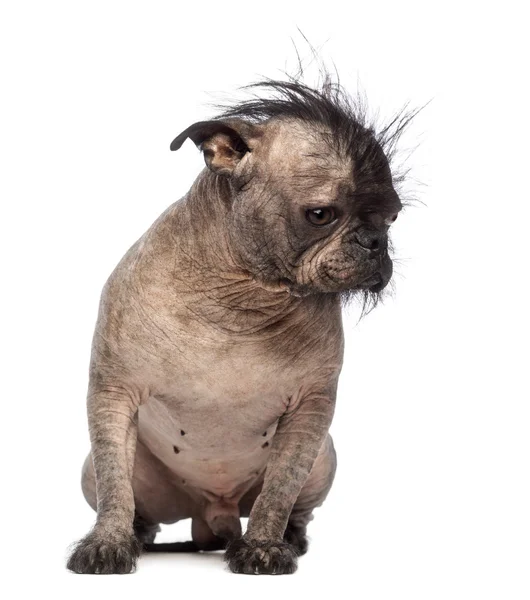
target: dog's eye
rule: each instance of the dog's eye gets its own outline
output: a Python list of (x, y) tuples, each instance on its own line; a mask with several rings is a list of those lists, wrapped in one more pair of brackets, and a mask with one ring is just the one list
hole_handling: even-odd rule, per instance
[(314, 225), (318, 226), (327, 225), (335, 220), (335, 212), (333, 208), (325, 207), (327, 208), (323, 208), (311, 209), (306, 210), (306, 217), (309, 222)]

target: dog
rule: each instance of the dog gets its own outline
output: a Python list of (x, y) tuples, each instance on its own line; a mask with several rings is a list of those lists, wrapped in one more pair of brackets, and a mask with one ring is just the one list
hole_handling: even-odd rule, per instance
[[(86, 500), (97, 513), (96, 525), (73, 549), (66, 566), (76, 573), (126, 573), (134, 571), (141, 549), (187, 551), (224, 549), (228, 566), (233, 573), (286, 574), (295, 572), (298, 557), (307, 551), (306, 529), (315, 507), (322, 505), (333, 483), (337, 458), (329, 432), (343, 358), (342, 307), (355, 296), (374, 305), (393, 276), (389, 248), (389, 229), (403, 207), (390, 163), (397, 138), (412, 117), (403, 113), (378, 133), (341, 86), (329, 80), (313, 88), (293, 78), (283, 81), (265, 80), (252, 88), (261, 92), (224, 110), (217, 118), (192, 124), (170, 144), (177, 151), (188, 138), (202, 151), (206, 165), (187, 194), (164, 212), (125, 255), (104, 286), (93, 342), (87, 403), (91, 451), (83, 466), (82, 487)], [(154, 544), (159, 525), (192, 518), (192, 541), (173, 544)], [(247, 532), (242, 536), (240, 517), (249, 517)]]

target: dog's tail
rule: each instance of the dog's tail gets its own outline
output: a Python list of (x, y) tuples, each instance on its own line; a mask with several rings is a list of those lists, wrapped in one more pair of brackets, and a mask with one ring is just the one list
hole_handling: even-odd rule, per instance
[(186, 553), (194, 552), (198, 552), (200, 549), (196, 543), (192, 541), (188, 541), (184, 542), (162, 543), (143, 543), (143, 549), (145, 552), (156, 553), (156, 552), (161, 553), (182, 552)]
[(226, 549), (227, 541), (223, 539), (216, 539), (204, 544), (200, 545), (193, 541), (166, 543), (143, 543), (143, 551), (151, 553), (190, 553), (202, 551), (213, 551)]
[(192, 541), (165, 543), (154, 543), (156, 535), (160, 530), (160, 526), (146, 522), (140, 515), (136, 514), (134, 524), (134, 528), (136, 535), (142, 544), (143, 551), (150, 553), (192, 553), (202, 551), (210, 551), (225, 550), (229, 542), (241, 536), (241, 526), (238, 509), (224, 504), (217, 502), (208, 506), (206, 517), (206, 522), (198, 519), (192, 519)]

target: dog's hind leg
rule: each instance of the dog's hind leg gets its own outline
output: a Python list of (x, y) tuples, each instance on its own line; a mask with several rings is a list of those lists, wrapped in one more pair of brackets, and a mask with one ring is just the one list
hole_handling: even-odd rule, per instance
[(154, 523), (150, 523), (146, 520), (140, 515), (136, 511), (133, 523), (133, 527), (135, 535), (139, 542), (143, 545), (147, 544), (151, 544), (154, 542), (156, 535), (161, 529), (159, 524)]

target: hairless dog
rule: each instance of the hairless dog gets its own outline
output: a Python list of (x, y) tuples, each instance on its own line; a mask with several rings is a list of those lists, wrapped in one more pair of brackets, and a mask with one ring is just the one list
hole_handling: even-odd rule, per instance
[[(343, 356), (342, 305), (354, 296), (373, 304), (392, 277), (388, 232), (402, 207), (390, 164), (395, 142), (412, 116), (402, 113), (387, 127), (378, 133), (337, 82), (311, 88), (294, 79), (257, 83), (263, 92), (224, 111), (213, 120), (194, 123), (174, 140), (170, 150), (177, 150), (189, 137), (202, 151), (206, 165), (186, 195), (167, 209), (125, 255), (104, 286), (93, 342), (87, 403), (91, 451), (83, 466), (82, 488), (87, 501), (97, 512), (96, 525), (72, 550), (67, 567), (78, 573), (128, 573), (134, 569), (141, 550), (224, 550), (229, 567), (235, 573), (282, 574), (295, 572), (298, 557), (307, 551), (306, 526), (331, 489), (337, 458), (329, 432)], [(154, 544), (159, 525), (192, 518), (192, 541), (173, 544)], [(239, 518), (249, 516), (249, 523), (243, 537)]]

